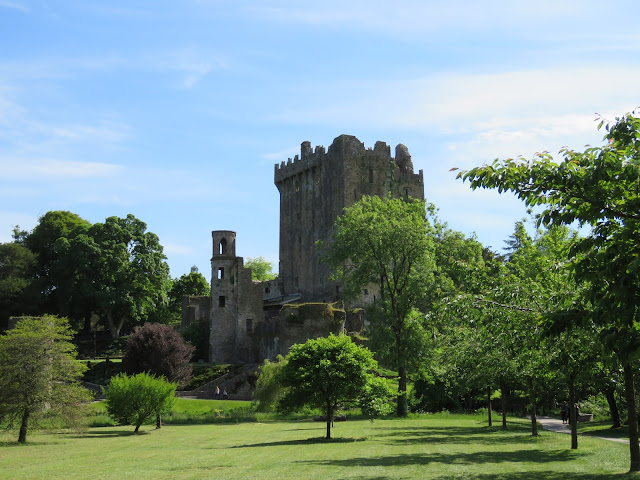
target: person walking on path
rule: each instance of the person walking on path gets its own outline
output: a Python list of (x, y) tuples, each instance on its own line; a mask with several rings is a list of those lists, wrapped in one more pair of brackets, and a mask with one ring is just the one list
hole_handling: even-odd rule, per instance
[(561, 413), (562, 423), (565, 424), (567, 423), (568, 413), (569, 413), (569, 409), (567, 401), (564, 401), (561, 406), (560, 411)]

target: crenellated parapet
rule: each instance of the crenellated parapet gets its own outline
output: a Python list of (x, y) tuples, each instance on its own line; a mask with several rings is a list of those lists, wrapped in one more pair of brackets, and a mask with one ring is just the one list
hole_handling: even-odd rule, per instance
[(394, 163), (398, 168), (400, 174), (422, 179), (423, 172), (414, 175), (411, 157), (406, 146), (402, 144), (398, 144), (395, 149), (395, 158), (391, 156), (391, 148), (385, 142), (377, 141), (373, 148), (365, 148), (364, 143), (360, 141), (354, 136), (344, 134), (335, 138), (327, 151), (324, 146), (316, 146), (314, 151), (309, 140), (301, 143), (300, 155), (296, 155), (292, 158), (274, 165), (274, 181), (276, 185), (282, 181), (324, 164), (327, 157), (356, 158), (376, 158), (379, 162), (383, 161)]

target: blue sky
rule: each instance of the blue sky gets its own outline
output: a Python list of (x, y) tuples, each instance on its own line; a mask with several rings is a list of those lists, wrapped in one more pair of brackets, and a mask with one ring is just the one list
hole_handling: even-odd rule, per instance
[(525, 210), (517, 199), (490, 191), (472, 191), (449, 171), (452, 167), (469, 168), (492, 160), (548, 150), (555, 154), (563, 144), (578, 150), (601, 142), (596, 113), (610, 120), (640, 105), (640, 2), (630, 1), (375, 1), (243, 1), (239, 0), (73, 1), (0, 0), (0, 242), (10, 241), (14, 224), (30, 230), (48, 210), (69, 210), (92, 222), (131, 213), (145, 222), (164, 245), (173, 278), (188, 272), (193, 264), (210, 278), (211, 230), (237, 230), (237, 254), (246, 257), (263, 256), (277, 264), (279, 197), (273, 182), (273, 165), (298, 153), (302, 140), (328, 147), (340, 133), (355, 135), (370, 148), (379, 140), (408, 146), (416, 170), (424, 169), (425, 193), (451, 228), (476, 236), (484, 244), (500, 250)]

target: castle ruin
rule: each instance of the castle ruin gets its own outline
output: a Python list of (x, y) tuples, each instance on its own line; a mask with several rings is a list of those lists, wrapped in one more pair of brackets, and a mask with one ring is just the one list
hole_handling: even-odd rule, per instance
[[(184, 297), (183, 302), (183, 327), (193, 322), (203, 322), (209, 326), (210, 362), (260, 362), (264, 359), (286, 354), (292, 344), (346, 329), (352, 331), (363, 326), (362, 315), (334, 309), (330, 306), (341, 299), (341, 284), (330, 279), (331, 271), (321, 258), (317, 242), (330, 240), (337, 217), (364, 195), (424, 199), (423, 170), (415, 174), (408, 149), (402, 143), (395, 147), (395, 158), (386, 143), (378, 141), (373, 148), (366, 148), (355, 136), (341, 135), (326, 149), (320, 145), (313, 150), (309, 141), (302, 142), (300, 156), (275, 165), (274, 182), (280, 193), (279, 275), (274, 281), (252, 282), (250, 269), (244, 267), (243, 258), (236, 255), (235, 232), (222, 230), (212, 232), (213, 243), (211, 289), (211, 297)], [(367, 288), (357, 302), (366, 303), (374, 300), (375, 290)]]

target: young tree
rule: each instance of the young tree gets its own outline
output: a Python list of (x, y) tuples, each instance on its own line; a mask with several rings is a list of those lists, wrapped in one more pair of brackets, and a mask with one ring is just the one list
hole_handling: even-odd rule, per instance
[(106, 393), (107, 410), (110, 415), (124, 425), (130, 424), (135, 426), (136, 433), (144, 421), (153, 415), (157, 416), (169, 412), (174, 403), (177, 384), (169, 382), (161, 378), (157, 378), (146, 373), (142, 373), (131, 376), (122, 373), (112, 378)]
[(22, 317), (15, 326), (0, 337), (0, 421), (8, 420), (10, 425), (17, 421), (20, 425), (18, 442), (25, 443), (30, 420), (33, 420), (46, 411), (62, 412), (90, 399), (89, 392), (78, 383), (85, 366), (75, 360), (76, 354), (75, 348), (70, 342), (72, 336), (66, 319), (49, 316), (42, 317)]
[(281, 384), (278, 377), (280, 372), (286, 363), (286, 359), (278, 354), (276, 361), (272, 363), (269, 359), (265, 359), (263, 365), (259, 368), (259, 372), (254, 395), (254, 400), (258, 403), (257, 407), (257, 411), (264, 412), (274, 411), (280, 400), (287, 391)]
[[(127, 374), (131, 374), (147, 372), (158, 377), (163, 377), (167, 380), (182, 385), (186, 384), (191, 379), (192, 368), (189, 362), (195, 349), (184, 340), (174, 327), (168, 325), (147, 323), (141, 327), (136, 327), (128, 339), (125, 354), (122, 361), (124, 370)], [(157, 420), (157, 428), (161, 428), (161, 418), (158, 413)]]
[[(407, 201), (401, 199), (372, 197), (365, 196), (346, 211), (336, 222), (335, 231), (329, 244), (323, 246), (327, 261), (334, 270), (336, 278), (343, 282), (346, 298), (356, 298), (368, 284), (378, 285), (380, 295), (369, 312), (372, 334), (383, 341), (379, 350), (398, 370), (399, 380), (397, 410), (398, 416), (407, 416), (407, 370), (412, 357), (411, 352), (422, 351), (422, 345), (414, 348), (423, 338), (422, 325), (412, 313), (419, 306), (432, 279), (435, 266), (433, 254), (432, 228), (426, 218), (425, 203), (419, 200)], [(433, 213), (434, 207), (428, 206)]]
[[(496, 188), (500, 191), (512, 191), (529, 206), (543, 205), (544, 209), (539, 218), (542, 224), (569, 224), (576, 221), (592, 227), (591, 234), (577, 243), (573, 251), (577, 257), (574, 263), (574, 272), (577, 279), (586, 282), (588, 287), (583, 296), (592, 306), (590, 313), (594, 322), (602, 327), (601, 339), (608, 350), (615, 353), (624, 368), (625, 392), (627, 398), (630, 447), (630, 472), (640, 471), (640, 447), (638, 443), (638, 423), (635, 399), (633, 361), (640, 351), (640, 337), (637, 332), (640, 321), (640, 290), (636, 287), (640, 281), (640, 264), (637, 260), (640, 255), (640, 192), (638, 188), (640, 165), (640, 119), (634, 112), (606, 125), (605, 146), (591, 147), (582, 152), (562, 148), (563, 161), (556, 164), (548, 153), (537, 153), (531, 162), (521, 158), (495, 161), (491, 164), (458, 173), (458, 178), (469, 180), (472, 188)], [(601, 120), (599, 128), (605, 124)]]
[(357, 402), (365, 392), (366, 387), (374, 376), (369, 372), (377, 366), (370, 351), (353, 343), (347, 335), (336, 336), (331, 335), (325, 338), (310, 339), (304, 344), (296, 344), (292, 346), (284, 364), (278, 375), (279, 381), (287, 390), (277, 407), (281, 411), (292, 411), (306, 405), (323, 409), (326, 416), (326, 438), (331, 439), (331, 424), (336, 407), (340, 404), (348, 402)]
[(259, 281), (266, 281), (271, 280), (277, 277), (277, 274), (273, 273), (273, 264), (260, 256), (261, 257), (248, 257), (244, 265), (246, 268), (250, 268), (252, 272), (252, 280)]

